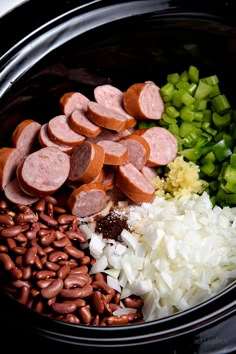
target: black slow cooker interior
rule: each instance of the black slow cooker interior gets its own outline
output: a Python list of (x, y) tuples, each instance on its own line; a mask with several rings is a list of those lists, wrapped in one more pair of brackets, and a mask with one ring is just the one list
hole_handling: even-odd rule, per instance
[[(200, 70), (201, 76), (218, 74), (223, 90), (236, 108), (235, 93), (236, 72), (235, 68), (236, 50), (236, 27), (233, 22), (233, 15), (229, 12), (215, 13), (212, 8), (201, 7), (192, 9), (180, 6), (178, 2), (148, 1), (100, 1), (91, 3), (81, 2), (76, 9), (74, 2), (66, 6), (67, 13), (55, 19), (17, 44), (1, 57), (0, 64), (0, 98), (1, 146), (9, 146), (9, 139), (16, 125), (21, 121), (29, 118), (43, 123), (59, 113), (58, 100), (63, 93), (70, 91), (79, 91), (92, 98), (93, 90), (97, 85), (109, 83), (124, 90), (132, 83), (153, 80), (159, 87), (165, 82), (167, 73), (186, 70), (190, 65), (196, 65)], [(223, 319), (235, 312), (235, 287), (233, 286), (214, 299), (191, 310), (159, 321), (122, 328), (91, 328), (84, 326), (74, 326), (54, 321), (32, 312), (4, 297), (1, 300), (1, 309), (8, 333), (32, 333), (67, 345), (82, 346), (95, 349), (105, 349), (141, 345), (152, 345), (157, 350), (163, 341), (169, 346), (168, 338), (176, 338), (206, 327)], [(12, 19), (13, 14), (9, 14), (1, 25), (8, 26), (7, 18)], [(22, 8), (14, 11), (14, 19), (19, 14)], [(39, 20), (34, 11), (32, 16)], [(32, 5), (32, 0), (25, 8)]]

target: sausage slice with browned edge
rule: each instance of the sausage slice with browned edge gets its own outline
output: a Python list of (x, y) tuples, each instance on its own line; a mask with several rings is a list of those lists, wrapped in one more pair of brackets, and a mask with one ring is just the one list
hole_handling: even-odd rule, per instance
[(3, 190), (10, 181), (15, 177), (16, 169), (18, 165), (22, 158), (19, 150), (15, 148), (6, 147), (2, 147), (1, 149), (0, 147), (0, 189)]
[(23, 157), (34, 151), (37, 146), (38, 141), (37, 137), (41, 127), (41, 124), (31, 119), (29, 119), (22, 121), (15, 129), (11, 137), (11, 142), (13, 147), (17, 148), (20, 152), (22, 157)]
[(69, 116), (74, 110), (79, 109), (85, 111), (87, 110), (87, 105), (89, 101), (89, 99), (85, 96), (79, 92), (67, 92), (60, 98), (59, 103), (60, 108), (64, 115)]
[(159, 87), (153, 83), (145, 82), (147, 83), (137, 83), (130, 86), (124, 94), (124, 106), (126, 111), (131, 115), (137, 119), (150, 119), (157, 120), (161, 119), (162, 115), (164, 112), (164, 103), (161, 96)]
[(95, 183), (93, 184), (85, 184), (75, 189), (71, 194), (68, 199), (68, 206), (72, 213), (74, 215), (78, 217), (84, 217), (92, 215), (99, 212), (104, 209), (108, 201), (108, 197), (102, 186), (99, 184)]
[(45, 147), (27, 156), (20, 164), (17, 169), (17, 176), (20, 187), (24, 192), (30, 195), (40, 197), (50, 195), (57, 191), (64, 183), (68, 177), (70, 169), (70, 159), (68, 155), (57, 148), (53, 147)]
[(155, 195), (155, 188), (137, 168), (133, 164), (129, 163), (122, 166), (119, 166), (117, 170), (116, 182), (118, 186), (127, 197), (135, 203), (140, 204), (145, 202), (149, 202), (149, 203), (153, 202)]
[(123, 99), (124, 95), (122, 91), (115, 87), (111, 85), (107, 84), (103, 85), (101, 85), (96, 87), (94, 90), (94, 95), (96, 102), (104, 106), (115, 110), (119, 112), (127, 118), (127, 124), (126, 128), (128, 129), (134, 127), (137, 123), (135, 119), (125, 111), (123, 104)]
[(130, 135), (126, 137), (125, 137), (118, 142), (123, 145), (127, 148), (128, 152), (128, 162), (132, 163), (138, 170), (141, 170), (145, 165), (149, 157), (150, 153), (150, 147), (146, 140), (140, 136), (133, 134)]
[(114, 110), (101, 105), (95, 102), (90, 101), (88, 104), (87, 113), (89, 119), (95, 124), (101, 127), (115, 131), (120, 132), (126, 130), (127, 124), (127, 120), (125, 116)]
[(101, 171), (103, 167), (105, 156), (104, 149), (100, 146), (86, 140), (84, 143), (74, 149), (71, 155), (71, 159), (70, 163), (71, 165), (68, 179), (72, 182), (78, 182), (89, 183), (97, 177)]
[(15, 178), (9, 183), (8, 183), (4, 189), (4, 192), (7, 199), (16, 204), (28, 205), (32, 204), (38, 200), (40, 198), (38, 197), (30, 196), (23, 192), (19, 185), (17, 178)]
[(48, 135), (48, 130), (47, 132), (48, 127), (48, 123), (41, 125), (41, 127), (38, 136), (39, 144), (40, 142), (41, 147), (55, 147), (62, 151), (66, 153), (70, 153), (72, 151), (73, 147), (71, 146), (60, 144), (58, 144), (52, 140), (50, 138)]
[(178, 143), (176, 137), (170, 132), (166, 129), (161, 127), (153, 127), (141, 129), (134, 131), (134, 134), (137, 134), (141, 136), (146, 140), (150, 147), (150, 154), (146, 165), (150, 167), (158, 166), (162, 166), (166, 165), (175, 159), (177, 155), (178, 149)]
[(72, 130), (73, 130), (77, 133), (89, 138), (93, 138), (100, 134), (102, 130), (102, 128), (93, 123), (88, 119), (83, 111), (77, 109), (72, 112), (72, 113), (68, 118), (68, 124)]
[(131, 132), (127, 129), (121, 132), (117, 132), (113, 131), (103, 128), (102, 131), (97, 137), (88, 139), (90, 141), (94, 143), (98, 143), (98, 142), (103, 140), (118, 141), (122, 138), (127, 136), (131, 134)]
[(79, 134), (78, 134), (70, 128), (68, 124), (67, 117), (64, 115), (59, 115), (49, 120), (48, 125), (48, 134), (50, 138), (51, 139), (57, 143), (60, 144), (71, 146), (76, 146), (81, 144), (85, 139), (85, 137)]
[(117, 142), (107, 140), (103, 140), (99, 142), (96, 144), (100, 146), (104, 149), (105, 155), (104, 164), (109, 165), (122, 165), (126, 163), (128, 158), (128, 151), (126, 147), (121, 144)]

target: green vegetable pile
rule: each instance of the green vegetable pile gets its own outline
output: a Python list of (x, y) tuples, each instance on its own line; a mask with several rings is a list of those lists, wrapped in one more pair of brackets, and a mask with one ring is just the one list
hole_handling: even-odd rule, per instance
[(140, 127), (157, 124), (164, 127), (174, 134), (178, 141), (178, 146), (179, 154), (183, 155), (185, 161), (191, 161), (200, 166), (200, 177), (208, 182), (209, 186), (207, 191), (210, 195), (213, 203), (221, 206), (232, 205), (236, 205), (236, 110), (233, 110), (225, 94), (221, 93), (218, 76), (214, 75), (208, 77), (200, 78), (198, 68), (191, 65), (188, 70), (181, 73), (174, 73), (167, 75), (167, 82), (162, 86), (160, 90), (165, 106), (165, 111), (160, 121), (156, 122), (140, 122)]

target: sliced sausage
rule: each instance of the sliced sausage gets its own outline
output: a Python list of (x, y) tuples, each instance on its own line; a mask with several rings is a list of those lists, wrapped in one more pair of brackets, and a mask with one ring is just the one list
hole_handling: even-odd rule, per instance
[(92, 215), (99, 212), (103, 210), (108, 201), (108, 197), (107, 197), (106, 193), (101, 185), (96, 183), (94, 184), (85, 184), (74, 190), (71, 194), (68, 199), (68, 206), (72, 213), (78, 217), (84, 217)]
[(78, 182), (89, 183), (95, 178), (96, 178), (101, 171), (104, 163), (105, 155), (104, 149), (102, 147), (88, 141), (85, 141), (84, 143), (74, 149), (71, 155), (71, 165), (69, 175), (69, 180), (73, 182)]
[(6, 186), (13, 178), (15, 176), (16, 170), (17, 167), (22, 158), (19, 150), (15, 148), (6, 147), (2, 147), (1, 149), (0, 147), (0, 189), (3, 190)]
[(153, 83), (137, 83), (130, 86), (124, 94), (124, 106), (126, 111), (131, 115), (137, 119), (150, 119), (157, 120), (161, 119), (162, 115), (164, 111), (164, 104), (161, 96), (159, 87)]
[(38, 136), (39, 144), (40, 142), (41, 147), (55, 147), (62, 151), (66, 153), (70, 153), (74, 147), (66, 145), (58, 144), (52, 140), (50, 138), (48, 135), (48, 123), (41, 125), (41, 127)]
[(141, 136), (146, 140), (150, 147), (150, 154), (146, 165), (150, 167), (167, 165), (167, 164), (175, 159), (177, 155), (178, 149), (178, 143), (176, 137), (166, 129), (161, 127), (153, 127), (149, 128), (141, 129), (135, 131), (134, 134), (137, 134)]
[(104, 149), (105, 155), (104, 164), (109, 165), (122, 165), (126, 163), (128, 158), (128, 152), (127, 148), (123, 145), (117, 142), (106, 140), (104, 140), (99, 142), (96, 144), (100, 146)]
[(38, 141), (37, 137), (40, 129), (41, 128), (41, 124), (33, 120), (29, 119), (21, 122), (15, 129), (12, 135), (11, 140), (12, 146), (18, 149), (23, 157), (27, 155), (33, 151), (36, 148)]
[(123, 104), (123, 99), (124, 95), (122, 91), (112, 85), (106, 84), (107, 85), (103, 85), (97, 86), (94, 90), (94, 95), (96, 102), (104, 106), (115, 110), (119, 112), (127, 118), (127, 123), (126, 128), (128, 129), (134, 127), (137, 123), (135, 119), (125, 111)]
[(74, 110), (79, 109), (86, 111), (87, 109), (87, 105), (89, 101), (89, 99), (85, 96), (79, 92), (70, 92), (66, 93), (60, 98), (59, 103), (60, 108), (64, 115), (69, 116)]
[(131, 132), (127, 129), (121, 132), (116, 132), (103, 128), (102, 131), (96, 138), (90, 139), (88, 140), (94, 143), (98, 143), (98, 142), (103, 140), (118, 141), (122, 138), (131, 134)]
[(135, 166), (130, 163), (120, 166), (119, 166), (117, 170), (116, 183), (126, 196), (134, 202), (138, 204), (145, 202), (153, 202), (155, 195), (155, 188)]
[(78, 134), (70, 128), (67, 121), (67, 117), (64, 115), (60, 115), (51, 119), (48, 123), (48, 134), (50, 138), (51, 139), (55, 142), (61, 144), (71, 146), (76, 146), (81, 144), (85, 139), (85, 137), (79, 134)]
[(104, 170), (104, 177), (101, 183), (103, 187), (105, 190), (106, 191), (110, 190), (115, 187), (115, 183), (116, 169), (113, 168), (109, 168), (113, 166), (105, 166), (103, 170)]
[(152, 167), (144, 166), (141, 170), (141, 171), (146, 178), (150, 181), (152, 181), (156, 176), (157, 178), (157, 173), (156, 168)]
[(8, 183), (4, 189), (5, 195), (7, 199), (16, 204), (29, 205), (37, 201), (40, 198), (36, 197), (30, 196), (23, 192), (19, 186), (19, 184), (17, 178), (15, 178), (9, 183)]
[(146, 140), (140, 136), (133, 134), (130, 135), (120, 140), (119, 143), (123, 145), (127, 148), (128, 152), (128, 162), (132, 163), (138, 170), (141, 170), (145, 165), (149, 157), (150, 153), (150, 147)]
[(90, 101), (88, 104), (88, 118), (95, 124), (101, 127), (115, 131), (120, 132), (125, 130), (127, 121), (126, 117), (114, 110), (101, 105), (95, 102)]
[(102, 130), (102, 128), (94, 124), (88, 119), (83, 111), (77, 109), (72, 112), (72, 113), (68, 118), (68, 124), (72, 130), (74, 130), (76, 133), (81, 134), (89, 138), (93, 138), (100, 134)]
[(69, 156), (65, 153), (54, 147), (45, 147), (27, 156), (20, 164), (17, 169), (17, 176), (20, 187), (23, 191), (30, 195), (40, 197), (53, 194), (56, 191), (61, 187), (68, 177), (70, 168), (70, 160)]

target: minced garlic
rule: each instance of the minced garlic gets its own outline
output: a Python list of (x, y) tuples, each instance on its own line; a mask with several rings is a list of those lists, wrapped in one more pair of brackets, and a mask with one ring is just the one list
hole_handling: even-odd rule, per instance
[(170, 169), (162, 179), (158, 176), (153, 179), (152, 182), (155, 187), (156, 191), (155, 195), (162, 196), (168, 194), (175, 197), (178, 197), (194, 193), (200, 194), (207, 188), (208, 184), (207, 182), (199, 178), (199, 166), (192, 162), (191, 161), (187, 162), (184, 160), (183, 156), (179, 156), (172, 162), (171, 162), (166, 166)]

